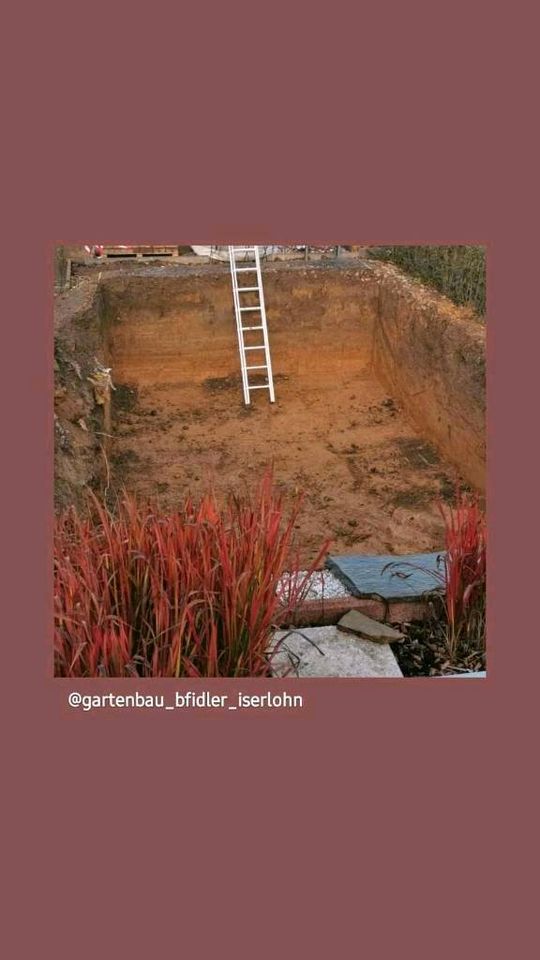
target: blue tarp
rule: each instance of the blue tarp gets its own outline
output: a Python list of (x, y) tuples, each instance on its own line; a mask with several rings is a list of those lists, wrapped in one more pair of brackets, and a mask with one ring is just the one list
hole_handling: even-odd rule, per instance
[(387, 600), (398, 600), (419, 598), (427, 592), (432, 592), (443, 587), (439, 576), (444, 575), (444, 552), (425, 553), (397, 556), (368, 556), (364, 555), (332, 556), (328, 558), (327, 565), (341, 580), (353, 595), (359, 597), (377, 596)]

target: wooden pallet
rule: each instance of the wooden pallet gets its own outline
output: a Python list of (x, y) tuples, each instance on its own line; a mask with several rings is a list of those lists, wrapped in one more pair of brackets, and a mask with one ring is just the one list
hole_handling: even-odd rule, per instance
[(102, 255), (105, 258), (134, 258), (138, 259), (154, 257), (179, 257), (179, 250), (178, 246), (166, 245), (148, 245), (122, 246), (104, 245)]

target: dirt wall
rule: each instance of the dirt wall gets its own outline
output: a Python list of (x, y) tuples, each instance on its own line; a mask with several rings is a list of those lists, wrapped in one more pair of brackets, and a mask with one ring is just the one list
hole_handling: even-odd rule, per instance
[(97, 281), (86, 280), (70, 291), (57, 295), (55, 305), (54, 344), (55, 383), (54, 400), (55, 450), (54, 464), (55, 476), (55, 507), (61, 508), (73, 503), (80, 503), (86, 488), (102, 485), (106, 474), (106, 464), (103, 451), (107, 446), (107, 439), (103, 435), (103, 410), (96, 405), (93, 387), (87, 379), (95, 367), (95, 359), (107, 365), (109, 358), (107, 352), (102, 292)]
[[(222, 269), (217, 272), (208, 269), (202, 281), (200, 276), (111, 278), (104, 282), (107, 315), (110, 321), (109, 340), (116, 378), (140, 386), (171, 383), (194, 383), (238, 374), (239, 362), (229, 273)], [(362, 274), (357, 270), (281, 269), (268, 265), (263, 272), (274, 374), (288, 376), (307, 376), (317, 381), (343, 383), (349, 374), (356, 374), (371, 362), (371, 349), (378, 297), (376, 283), (371, 273)], [(261, 341), (260, 331), (252, 331), (245, 343), (254, 344)], [(246, 306), (254, 302), (244, 293)]]
[(406, 277), (393, 267), (384, 266), (380, 272), (378, 314), (374, 330), (374, 365), (377, 375), (402, 405), (422, 436), (434, 443), (442, 456), (457, 467), (464, 479), (481, 491), (485, 491), (485, 327), (470, 311), (456, 307), (447, 300)]

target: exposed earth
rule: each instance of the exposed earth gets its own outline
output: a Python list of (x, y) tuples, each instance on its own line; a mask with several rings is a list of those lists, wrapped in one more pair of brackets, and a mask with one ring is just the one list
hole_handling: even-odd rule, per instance
[(273, 463), (276, 481), (288, 499), (301, 490), (306, 496), (297, 534), (305, 561), (315, 557), (323, 540), (332, 539), (332, 553), (401, 553), (436, 550), (443, 546), (443, 528), (437, 503), (453, 496), (457, 477), (451, 468), (441, 462), (435, 449), (416, 435), (396, 402), (371, 374), (363, 373), (335, 392), (314, 382), (312, 389), (286, 378), (277, 379), (275, 405), (269, 404), (265, 390), (253, 399), (251, 408), (244, 407), (239, 376), (187, 386), (119, 387), (113, 396), (115, 436), (111, 449), (111, 486), (123, 486), (141, 496), (156, 499), (168, 510), (189, 492), (198, 495), (213, 487), (218, 495), (252, 488), (267, 466)]

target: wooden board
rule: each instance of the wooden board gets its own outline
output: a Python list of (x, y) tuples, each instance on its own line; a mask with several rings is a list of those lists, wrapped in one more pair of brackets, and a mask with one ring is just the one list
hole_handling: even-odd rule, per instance
[(152, 245), (120, 246), (104, 245), (102, 257), (121, 257), (136, 258), (169, 256), (176, 257), (179, 255), (178, 250), (178, 246), (166, 245)]

